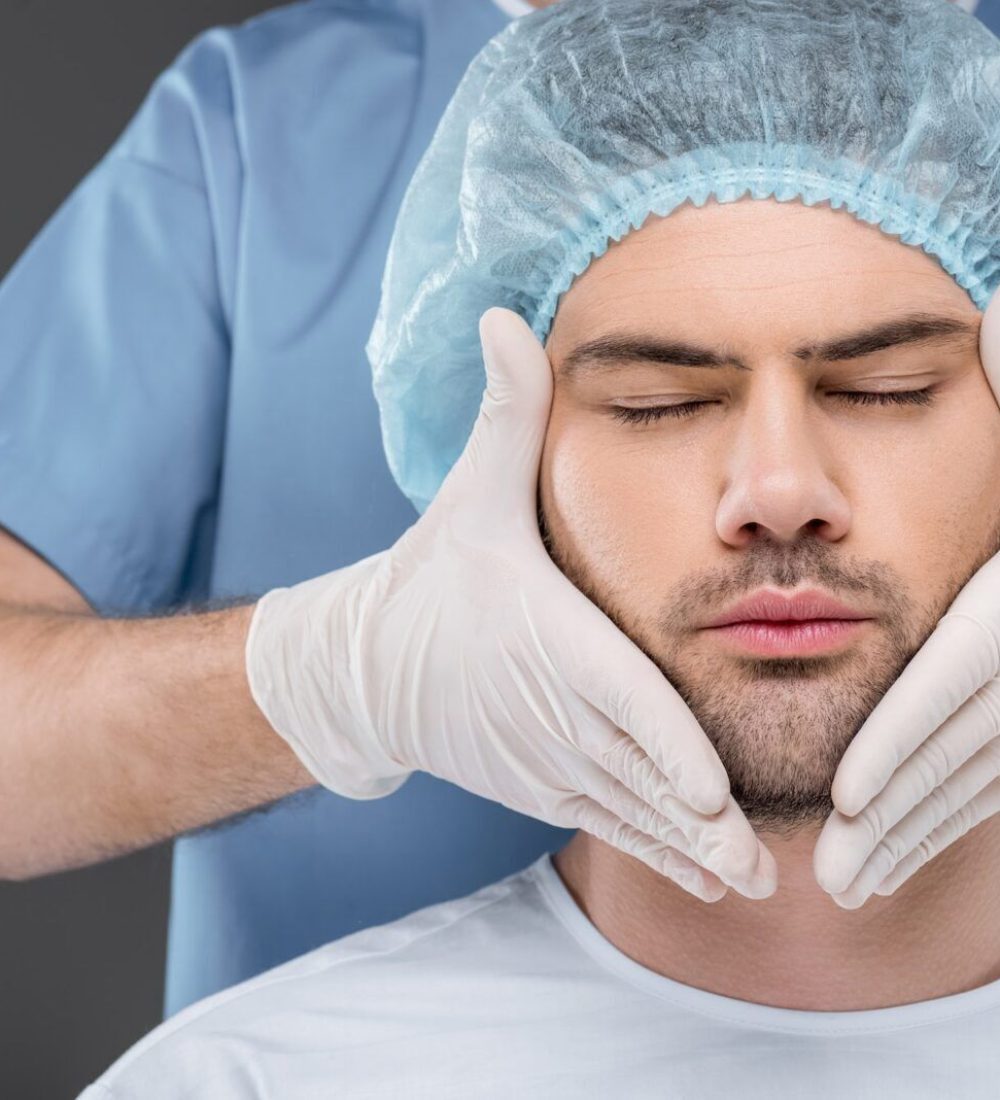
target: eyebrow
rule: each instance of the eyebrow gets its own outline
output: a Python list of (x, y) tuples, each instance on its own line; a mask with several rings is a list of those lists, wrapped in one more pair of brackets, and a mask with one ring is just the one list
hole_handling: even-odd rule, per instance
[[(970, 321), (944, 315), (918, 313), (883, 322), (871, 328), (844, 335), (828, 341), (808, 343), (792, 351), (792, 355), (800, 361), (837, 362), (861, 358), (892, 347), (910, 344), (925, 344), (961, 341), (978, 344), (979, 325)], [(665, 365), (690, 367), (752, 369), (739, 358), (718, 350), (686, 342), (651, 336), (622, 333), (605, 335), (573, 347), (563, 359), (559, 373), (569, 376), (592, 370), (603, 370), (629, 362), (651, 362)]]

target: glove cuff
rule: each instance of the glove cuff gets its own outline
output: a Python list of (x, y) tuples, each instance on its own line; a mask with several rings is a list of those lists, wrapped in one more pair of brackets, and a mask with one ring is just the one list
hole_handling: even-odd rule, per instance
[(362, 706), (360, 693), (354, 688), (350, 653), (356, 614), (364, 602), (364, 583), (378, 565), (378, 554), (352, 565), (290, 587), (272, 589), (258, 600), (250, 622), (245, 651), (246, 674), (253, 699), (272, 727), (286, 741), (309, 772), (327, 789), (348, 798), (372, 800), (396, 791), (413, 772), (386, 755)]

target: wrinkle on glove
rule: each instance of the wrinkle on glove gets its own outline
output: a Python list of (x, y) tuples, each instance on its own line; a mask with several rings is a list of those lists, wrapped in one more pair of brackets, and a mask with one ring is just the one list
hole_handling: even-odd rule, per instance
[(477, 325), (485, 310), (498, 305), (518, 312), (544, 344), (561, 294), (613, 240), (682, 204), (769, 197), (839, 207), (934, 256), (984, 310), (1000, 278), (1000, 157), (1000, 42), (983, 24), (948, 0), (566, 0), (510, 23), (481, 50), (467, 69), (405, 194), (391, 242), (377, 317), (367, 345), (389, 466), (400, 487), (422, 513), (470, 437), (485, 383)]

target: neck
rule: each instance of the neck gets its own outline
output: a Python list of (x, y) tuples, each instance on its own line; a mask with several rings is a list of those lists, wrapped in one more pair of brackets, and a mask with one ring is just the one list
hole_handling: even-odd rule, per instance
[(589, 920), (619, 950), (647, 968), (682, 983), (731, 998), (797, 1010), (842, 1011), (890, 1007), (967, 991), (1000, 978), (1000, 926), (996, 904), (1000, 889), (1000, 826), (996, 817), (985, 820), (922, 867), (891, 896), (872, 895), (859, 909), (843, 910), (815, 883), (811, 858), (819, 827), (782, 840), (760, 833), (778, 863), (778, 889), (769, 899), (749, 900), (731, 888), (719, 902), (705, 903), (633, 858), (581, 831), (553, 858), (558, 873)]

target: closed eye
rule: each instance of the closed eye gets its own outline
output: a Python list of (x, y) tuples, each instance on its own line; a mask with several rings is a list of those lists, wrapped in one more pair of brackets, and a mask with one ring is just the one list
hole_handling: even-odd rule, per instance
[[(912, 391), (833, 391), (830, 396), (843, 398), (856, 405), (929, 405), (934, 399), (933, 386)], [(636, 407), (614, 406), (612, 415), (618, 420), (628, 423), (646, 423), (666, 417), (680, 418), (692, 415), (700, 408), (715, 403), (708, 401), (695, 401), (671, 405)]]

